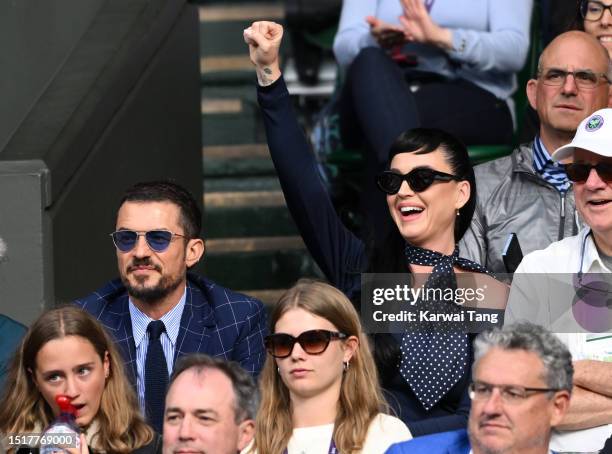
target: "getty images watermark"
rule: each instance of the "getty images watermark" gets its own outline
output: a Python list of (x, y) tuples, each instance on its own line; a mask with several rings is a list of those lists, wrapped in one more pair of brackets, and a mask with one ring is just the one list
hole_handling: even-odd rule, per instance
[(429, 274), (389, 274), (369, 273), (362, 275), (361, 300), (362, 323), (368, 332), (379, 333), (429, 332), (433, 331), (478, 332), (497, 326), (501, 326), (509, 289), (507, 285), (487, 275), (476, 273), (456, 273), (456, 286), (431, 285)]

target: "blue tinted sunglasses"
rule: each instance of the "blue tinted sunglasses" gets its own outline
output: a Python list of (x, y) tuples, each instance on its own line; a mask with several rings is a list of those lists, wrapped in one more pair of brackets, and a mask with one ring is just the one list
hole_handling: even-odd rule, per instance
[(166, 230), (135, 231), (129, 230), (119, 230), (110, 234), (111, 237), (117, 249), (122, 252), (129, 252), (135, 247), (140, 236), (144, 236), (147, 244), (151, 250), (158, 252), (162, 252), (166, 250), (174, 237), (186, 237), (183, 235)]

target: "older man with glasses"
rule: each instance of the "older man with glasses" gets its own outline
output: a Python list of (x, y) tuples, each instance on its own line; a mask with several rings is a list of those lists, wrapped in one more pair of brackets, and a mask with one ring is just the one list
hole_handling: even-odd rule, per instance
[(120, 277), (75, 303), (92, 314), (112, 333), (124, 357), (127, 372), (136, 388), (141, 408), (154, 428), (161, 433), (165, 394), (169, 376), (178, 357), (193, 352), (204, 353), (240, 363), (243, 368), (255, 376), (259, 373), (265, 358), (263, 339), (266, 334), (266, 320), (265, 309), (260, 301), (224, 288), (205, 278), (187, 271), (199, 261), (204, 252), (204, 241), (199, 237), (201, 228), (201, 213), (194, 199), (187, 190), (172, 182), (150, 182), (136, 184), (125, 193), (120, 203), (116, 221), (116, 231), (110, 234), (115, 246)]
[(578, 235), (553, 243), (548, 248), (528, 254), (519, 266), (515, 275), (506, 312), (506, 320), (526, 319), (540, 323), (558, 332), (571, 348), (576, 360), (575, 391), (567, 417), (559, 427), (564, 430), (553, 437), (554, 445), (562, 449), (580, 452), (597, 452), (612, 433), (612, 362), (601, 361), (609, 358), (612, 342), (609, 334), (612, 330), (612, 221), (612, 109), (606, 108), (595, 112), (581, 123), (572, 142), (556, 150), (552, 159), (564, 162), (568, 177), (573, 183), (577, 210), (585, 226)]
[(460, 245), (461, 255), (476, 261), (496, 273), (514, 272), (512, 268), (505, 265), (502, 254), (511, 233), (515, 233), (523, 254), (544, 248), (551, 243), (576, 234), (579, 229), (574, 216), (575, 211), (574, 194), (564, 168), (550, 159), (552, 151), (570, 142), (580, 121), (596, 110), (607, 106), (611, 75), (608, 53), (594, 37), (580, 31), (572, 31), (560, 35), (547, 46), (540, 58), (536, 77), (528, 81), (526, 89), (529, 102), (537, 112), (540, 122), (539, 133), (531, 143), (521, 145), (510, 155), (475, 167), (478, 200), (471, 227), (466, 233)]
[(473, 382), (470, 387), (471, 407), (467, 430), (448, 432), (421, 437), (392, 446), (386, 453), (394, 454), (549, 454), (549, 444), (552, 428), (561, 422), (569, 405), (572, 388), (573, 368), (569, 351), (558, 338), (538, 325), (523, 323), (483, 333), (476, 338), (474, 344)]

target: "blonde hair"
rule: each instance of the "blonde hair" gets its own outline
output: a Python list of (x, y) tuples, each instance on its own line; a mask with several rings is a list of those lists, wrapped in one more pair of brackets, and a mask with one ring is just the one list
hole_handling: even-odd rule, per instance
[(105, 453), (128, 453), (153, 441), (154, 432), (145, 422), (139, 411), (136, 396), (126, 377), (121, 358), (111, 339), (102, 326), (85, 311), (73, 306), (64, 306), (44, 312), (32, 325), (23, 339), (10, 367), (3, 396), (0, 400), (0, 433), (25, 433), (43, 429), (50, 424), (53, 419), (52, 410), (39, 391), (33, 379), (33, 374), (36, 369), (36, 357), (38, 353), (47, 342), (69, 336), (78, 336), (89, 341), (102, 361), (108, 352), (110, 374), (106, 381), (96, 419), (100, 428), (95, 439)]
[[(380, 388), (376, 369), (367, 338), (361, 329), (359, 317), (354, 307), (344, 294), (330, 285), (312, 280), (302, 279), (284, 294), (273, 308), (271, 316), (271, 333), (277, 322), (289, 309), (300, 308), (329, 321), (341, 332), (358, 338), (359, 346), (351, 359), (350, 366), (343, 375), (333, 438), (339, 452), (346, 454), (361, 452), (370, 423), (379, 412), (387, 410)], [(260, 384), (262, 399), (256, 422), (256, 431), (253, 449), (262, 454), (281, 454), (286, 447), (293, 431), (289, 391), (279, 376), (274, 358), (268, 355), (261, 375)]]

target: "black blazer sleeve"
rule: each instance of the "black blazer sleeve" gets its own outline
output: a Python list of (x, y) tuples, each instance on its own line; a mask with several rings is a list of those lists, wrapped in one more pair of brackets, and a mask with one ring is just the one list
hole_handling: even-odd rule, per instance
[(261, 107), (270, 151), (288, 207), (309, 251), (329, 281), (346, 294), (350, 294), (359, 284), (360, 274), (365, 268), (366, 260), (364, 243), (344, 227), (332, 204), (328, 193), (317, 172), (315, 159), (294, 113), (285, 83), (282, 77), (267, 87), (258, 87), (258, 100)]

